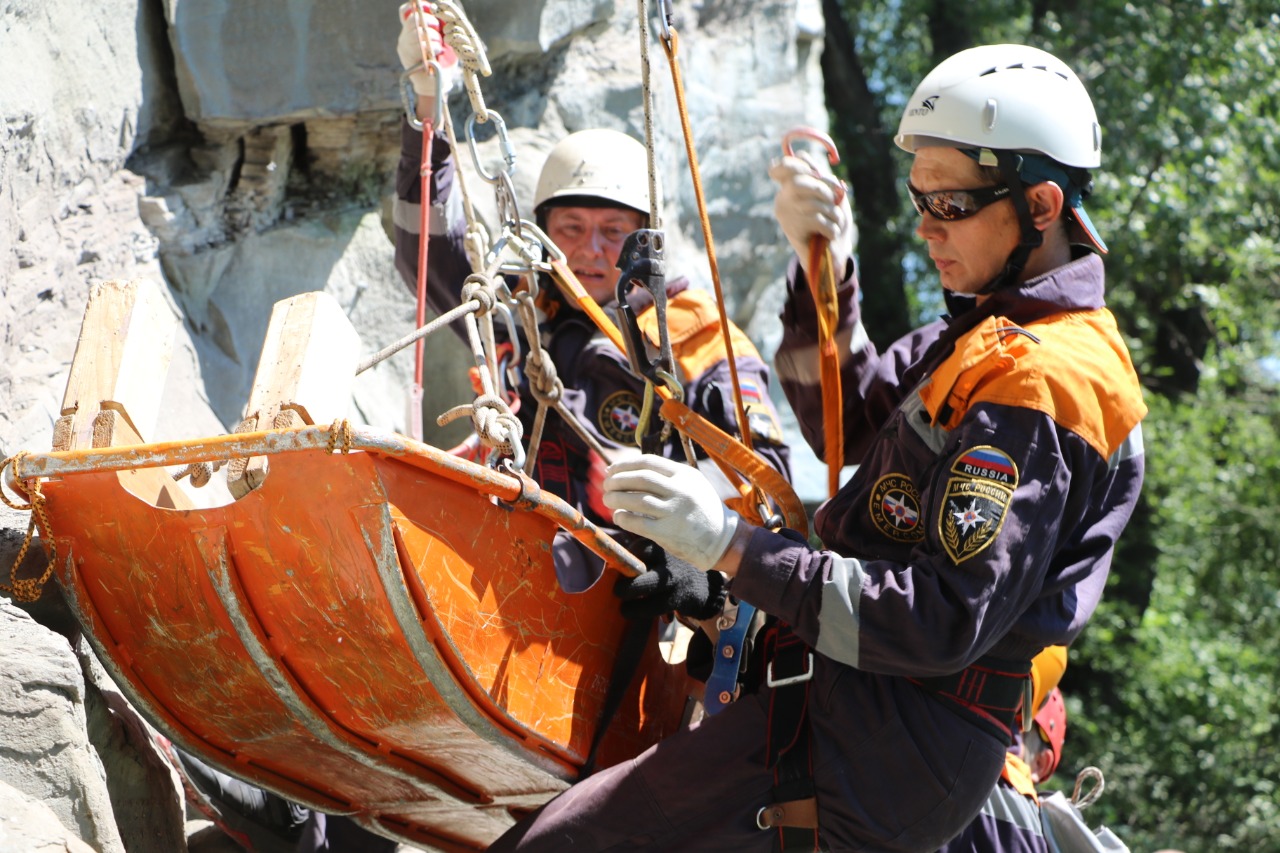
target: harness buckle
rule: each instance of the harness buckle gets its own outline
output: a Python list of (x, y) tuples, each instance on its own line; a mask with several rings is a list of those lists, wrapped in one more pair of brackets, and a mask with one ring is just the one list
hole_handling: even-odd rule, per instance
[(770, 660), (766, 668), (765, 684), (771, 688), (809, 681), (813, 677), (814, 666), (813, 651), (808, 651), (807, 656), (807, 662), (805, 670), (796, 675), (775, 679), (773, 672), (774, 660)]

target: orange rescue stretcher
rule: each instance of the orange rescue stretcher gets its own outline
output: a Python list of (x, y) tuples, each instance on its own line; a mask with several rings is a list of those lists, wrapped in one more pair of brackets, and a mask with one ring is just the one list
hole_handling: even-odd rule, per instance
[[(130, 324), (140, 321), (139, 301), (107, 316), (98, 349), (114, 349), (114, 369), (89, 364), (88, 313), (63, 414), (75, 420), (59, 441), (67, 449), (12, 458), (5, 486), (38, 502), (42, 537), (54, 546), (53, 572), (106, 668), (137, 708), (179, 746), (214, 766), (320, 811), (349, 815), (364, 826), (406, 842), (448, 850), (481, 850), (516, 820), (577, 780), (602, 727), (595, 764), (602, 767), (630, 758), (679, 728), (690, 691), (683, 665), (667, 663), (653, 630), (621, 705), (606, 721), (606, 695), (626, 628), (606, 577), (582, 594), (565, 594), (557, 582), (550, 543), (564, 528), (614, 569), (633, 574), (641, 568), (633, 556), (557, 497), (541, 492), (529, 478), (487, 468), (397, 434), (359, 428), (307, 424), (179, 442), (143, 443), (130, 417), (125, 382), (101, 390), (93, 405), (72, 397), (77, 374), (112, 375), (123, 362), (147, 362), (119, 351)], [(253, 489), (223, 506), (189, 507), (166, 467), (249, 458), (269, 459), (269, 471)]]

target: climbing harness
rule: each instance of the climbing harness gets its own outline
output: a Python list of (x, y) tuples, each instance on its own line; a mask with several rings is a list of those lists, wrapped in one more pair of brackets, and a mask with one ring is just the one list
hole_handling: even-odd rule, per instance
[(809, 722), (809, 688), (814, 669), (814, 652), (785, 623), (775, 622), (765, 633), (766, 687), (771, 690), (766, 751), (766, 767), (773, 772), (772, 802), (757, 811), (756, 824), (762, 830), (774, 830), (778, 833), (775, 848), (784, 851), (819, 850), (818, 819), (813, 772), (812, 744)]
[[(838, 490), (840, 473), (843, 466), (843, 412), (840, 382), (840, 359), (834, 334), (838, 323), (837, 276), (828, 239), (816, 234), (811, 237), (808, 257), (809, 283), (816, 310), (819, 338), (820, 379), (823, 400), (824, 454), (828, 469), (828, 496), (834, 496)], [(839, 155), (834, 143), (828, 135), (809, 127), (800, 127), (785, 133), (781, 147), (785, 156), (794, 156), (793, 142), (802, 137), (822, 143), (831, 165), (839, 164)], [(815, 171), (814, 176), (828, 182), (836, 194), (835, 202), (840, 205), (846, 191), (842, 182), (829, 178)]]

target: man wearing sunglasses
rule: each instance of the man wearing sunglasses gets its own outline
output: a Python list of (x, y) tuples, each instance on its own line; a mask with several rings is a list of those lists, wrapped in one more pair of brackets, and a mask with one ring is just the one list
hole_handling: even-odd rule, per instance
[(810, 850), (934, 851), (973, 819), (998, 781), (1013, 734), (1030, 712), (1030, 661), (1047, 646), (1069, 644), (1083, 628), (1102, 595), (1114, 548), (1137, 500), (1143, 473), (1141, 388), (1114, 320), (1103, 306), (1102, 244), (1081, 205), (1100, 156), (1100, 130), (1089, 95), (1070, 67), (1040, 49), (996, 44), (960, 52), (927, 75), (906, 106), (895, 141), (913, 156), (909, 192), (921, 215), (917, 229), (939, 271), (950, 314), (878, 352), (860, 324), (859, 287), (848, 253), (849, 208), (802, 160), (784, 159), (770, 171), (780, 185), (775, 209), (785, 234), (800, 256), (793, 265), (776, 368), (810, 445), (824, 455), (818, 319), (805, 277), (809, 239), (816, 234), (832, 240), (842, 278), (837, 329), (846, 459), (859, 470), (814, 517), (822, 551), (797, 535), (754, 528), (726, 509), (698, 471), (651, 455), (613, 464), (604, 485), (616, 525), (651, 539), (700, 569), (725, 572), (733, 594), (790, 625), (774, 636), (765, 685), (709, 720), (575, 786), (499, 840), (493, 850)]

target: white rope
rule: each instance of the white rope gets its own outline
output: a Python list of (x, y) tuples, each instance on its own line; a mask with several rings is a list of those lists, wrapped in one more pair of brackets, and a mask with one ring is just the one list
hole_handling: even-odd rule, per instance
[(641, 49), (642, 94), (643, 104), (645, 139), (649, 185), (650, 219), (649, 228), (658, 230), (662, 228), (659, 205), (652, 109), (651, 74), (649, 51), (648, 0), (637, 0)]

